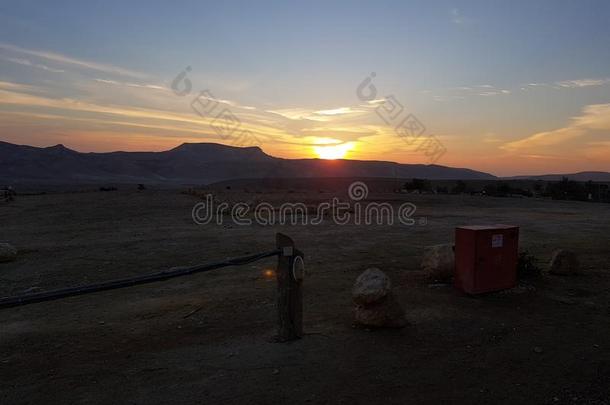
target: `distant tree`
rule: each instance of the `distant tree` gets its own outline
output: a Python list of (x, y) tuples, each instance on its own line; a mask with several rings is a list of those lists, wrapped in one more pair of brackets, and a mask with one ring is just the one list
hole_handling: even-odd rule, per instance
[(430, 189), (430, 182), (425, 179), (421, 179), (415, 178), (411, 180), (411, 181), (404, 184), (404, 188), (409, 191), (414, 191), (416, 190), (421, 192), (426, 191)]
[(597, 185), (590, 180), (586, 182), (584, 186), (587, 200), (588, 199), (593, 200), (600, 197), (598, 197), (599, 194)]
[(500, 196), (506, 196), (509, 194), (511, 194), (511, 188), (509, 184), (505, 182), (500, 182), (497, 186), (497, 194)]
[(587, 200), (588, 196), (587, 190), (585, 184), (570, 180), (566, 177), (564, 177), (558, 182), (548, 182), (545, 192), (545, 195), (549, 196), (553, 199), (562, 200), (580, 200), (582, 201)]
[(521, 195), (528, 197), (533, 197), (534, 195), (530, 189), (521, 189), (520, 192)]
[(607, 184), (598, 184), (598, 200), (601, 201), (610, 202), (610, 186)]
[(453, 186), (452, 193), (456, 194), (460, 194), (466, 192), (467, 186), (465, 182), (459, 179), (454, 187)]
[(491, 196), (496, 196), (497, 194), (497, 188), (496, 184), (490, 183), (491, 184), (486, 184), (483, 189), (483, 193), (486, 195)]

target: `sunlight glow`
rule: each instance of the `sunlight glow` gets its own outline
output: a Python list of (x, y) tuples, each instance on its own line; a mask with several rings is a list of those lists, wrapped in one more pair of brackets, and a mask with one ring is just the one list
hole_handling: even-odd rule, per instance
[(327, 159), (331, 160), (336, 159), (341, 159), (345, 157), (348, 152), (354, 148), (354, 142), (347, 142), (347, 143), (325, 146), (314, 146), (313, 149), (316, 155), (321, 159)]

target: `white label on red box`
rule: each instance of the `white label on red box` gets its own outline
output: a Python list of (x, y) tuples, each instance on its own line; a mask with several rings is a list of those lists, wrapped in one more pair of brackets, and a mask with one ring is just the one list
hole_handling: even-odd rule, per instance
[(492, 248), (498, 248), (503, 246), (503, 234), (494, 234), (496, 235), (492, 235)]

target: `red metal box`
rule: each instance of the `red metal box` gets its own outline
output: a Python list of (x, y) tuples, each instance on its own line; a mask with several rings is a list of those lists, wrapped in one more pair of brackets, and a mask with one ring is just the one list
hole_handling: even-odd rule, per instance
[(454, 281), (455, 287), (468, 294), (476, 294), (515, 287), (517, 275), (518, 249), (519, 227), (507, 225), (475, 225), (456, 227), (455, 244), (455, 274)]

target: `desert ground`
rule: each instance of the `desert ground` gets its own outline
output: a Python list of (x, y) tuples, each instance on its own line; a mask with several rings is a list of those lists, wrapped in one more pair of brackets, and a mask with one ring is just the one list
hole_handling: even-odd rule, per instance
[[(69, 192), (18, 196), (14, 202), (0, 205), (0, 239), (19, 248), (18, 260), (0, 264), (0, 296), (82, 285), (273, 249), (275, 232), (287, 233), (307, 256), (304, 290), (304, 338), (290, 343), (274, 343), (276, 282), (264, 272), (275, 267), (276, 258), (162, 282), (0, 310), (0, 404), (266, 404), (271, 403), (424, 404), (457, 403), (610, 404), (610, 204), (458, 195), (371, 194), (368, 199), (398, 204), (407, 201), (417, 204), (416, 225), (340, 226), (330, 222), (306, 226), (278, 225), (274, 226), (196, 225), (191, 218), (191, 210), (198, 198), (175, 189), (136, 191), (135, 186), (110, 192)], [(583, 275), (570, 277), (547, 275), (522, 281), (516, 289), (472, 297), (428, 279), (419, 266), (424, 245), (453, 242), (455, 225), (505, 223), (521, 226), (520, 246), (536, 256), (544, 270), (555, 248), (568, 248), (579, 254)], [(405, 308), (410, 325), (402, 329), (372, 330), (352, 327), (351, 288), (357, 275), (375, 265), (392, 278), (394, 292)], [(253, 195), (242, 190), (224, 190), (219, 198), (281, 201), (287, 194), (268, 192)], [(323, 201), (331, 194), (295, 190), (289, 194), (291, 200)]]

